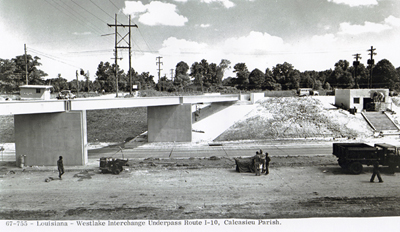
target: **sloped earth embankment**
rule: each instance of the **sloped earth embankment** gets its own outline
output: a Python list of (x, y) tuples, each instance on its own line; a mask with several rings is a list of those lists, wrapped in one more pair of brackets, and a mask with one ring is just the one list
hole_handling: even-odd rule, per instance
[(339, 109), (328, 109), (324, 108), (324, 104), (318, 99), (310, 97), (301, 98), (295, 97), (286, 97), (282, 98), (266, 98), (260, 101), (258, 107), (245, 118), (235, 124), (222, 134), (215, 140), (219, 141), (257, 139), (295, 138), (344, 138), (367, 137), (373, 134), (372, 130), (360, 115), (353, 115), (346, 111)]

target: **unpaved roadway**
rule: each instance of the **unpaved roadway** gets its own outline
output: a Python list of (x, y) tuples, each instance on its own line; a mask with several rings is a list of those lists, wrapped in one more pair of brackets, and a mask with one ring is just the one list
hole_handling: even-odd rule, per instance
[[(372, 168), (367, 166), (361, 175), (346, 174), (340, 169), (332, 155), (315, 155), (298, 157), (272, 156), (270, 175), (256, 176), (251, 173), (239, 173), (235, 171), (234, 160), (228, 157), (214, 158), (163, 159), (151, 158), (144, 160), (131, 160), (128, 168), (119, 175), (100, 174), (95, 166), (78, 169), (68, 169), (62, 180), (58, 180), (56, 168), (43, 169), (27, 168), (23, 170), (10, 167), (10, 163), (2, 162), (0, 169), (0, 219), (30, 220), (116, 219), (191, 219), (214, 218), (247, 218), (251, 219), (276, 218), (341, 217), (400, 216), (400, 193), (398, 173), (394, 175), (386, 174), (385, 169), (381, 170), (384, 183), (369, 183)], [(44, 182), (48, 177), (56, 178), (52, 181)]]

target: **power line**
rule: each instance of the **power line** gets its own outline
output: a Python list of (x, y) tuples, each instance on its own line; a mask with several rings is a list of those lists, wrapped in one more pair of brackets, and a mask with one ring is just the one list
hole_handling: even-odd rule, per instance
[(114, 18), (99, 6), (91, 0), (89, 1), (102, 11), (106, 14), (111, 18), (113, 19)]
[(68, 65), (75, 68), (81, 68), (77, 66), (66, 62), (61, 59), (61, 58), (45, 53), (32, 48), (26, 48), (30, 51), (39, 55), (55, 61)]
[(72, 2), (82, 9), (96, 18), (104, 23), (108, 24), (107, 23), (107, 22), (95, 15), (91, 12), (87, 10), (83, 7), (77, 3), (75, 2), (73, 1), (75, 0), (71, 0), (71, 2)]
[[(86, 26), (91, 27), (90, 29), (97, 32), (97, 33), (101, 34), (95, 27), (90, 25), (86, 24), (87, 23), (78, 17), (82, 17), (80, 15), (76, 15), (73, 13), (74, 11), (74, 9), (62, 2), (58, 2), (54, 0), (52, 1), (60, 7), (64, 9), (66, 11), (64, 11), (53, 5), (49, 2), (46, 0), (45, 0), (46, 2), (58, 10), (65, 14), (70, 18), (74, 20), (80, 24), (81, 26), (82, 24)], [(63, 6), (63, 5), (59, 4), (62, 3), (67, 7), (73, 10), (72, 11), (72, 12), (68, 9)]]
[(111, 0), (109, 0), (110, 3), (115, 6), (116, 9), (120, 10), (120, 8), (115, 5)]

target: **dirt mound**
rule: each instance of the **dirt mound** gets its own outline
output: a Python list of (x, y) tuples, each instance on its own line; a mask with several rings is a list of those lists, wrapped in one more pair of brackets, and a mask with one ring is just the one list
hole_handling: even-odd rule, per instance
[(336, 138), (349, 137), (363, 137), (372, 135), (373, 131), (360, 115), (353, 115), (346, 111), (338, 109), (328, 109), (324, 107), (324, 103), (321, 100), (309, 97), (304, 98), (294, 97), (284, 97), (282, 98), (266, 98), (259, 102), (259, 106), (245, 118), (231, 127), (217, 138), (218, 141), (229, 140), (264, 139), (281, 138), (295, 138), (330, 137)]

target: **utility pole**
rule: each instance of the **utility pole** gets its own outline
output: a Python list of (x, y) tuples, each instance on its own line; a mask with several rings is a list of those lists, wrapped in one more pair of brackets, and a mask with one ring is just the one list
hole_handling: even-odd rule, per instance
[(86, 78), (87, 90), (88, 94), (90, 91), (89, 79), (90, 77), (89, 70), (87, 70), (86, 74)]
[[(118, 58), (118, 49), (129, 49), (129, 66), (130, 78), (129, 82), (130, 86), (129, 88), (130, 90), (130, 94), (132, 94), (132, 88), (131, 61), (131, 27), (139, 27), (135, 24), (136, 25), (131, 25), (131, 16), (129, 16), (129, 24), (127, 25), (121, 24), (117, 24), (117, 14), (115, 14), (115, 24), (106, 24), (110, 27), (115, 27), (115, 66), (116, 86), (116, 97), (118, 97), (118, 66), (117, 62)], [(127, 27), (129, 28), (129, 32), (125, 35), (120, 37), (122, 38), (118, 42), (118, 27)], [(127, 35), (129, 35), (129, 41), (127, 42), (128, 46), (118, 46), (121, 41), (124, 40)]]
[(28, 85), (28, 77), (27, 64), (28, 66), (27, 59), (27, 53), (26, 44), (24, 44), (25, 58), (25, 71), (26, 81), (26, 85)]
[(79, 97), (79, 82), (78, 78), (79, 74), (78, 75), (78, 70), (76, 70), (76, 74), (77, 86), (77, 97)]
[(173, 79), (173, 75), (174, 69), (170, 69), (171, 73), (171, 80), (174, 81)]
[(161, 89), (160, 85), (161, 83), (161, 73), (160, 73), (162, 69), (161, 70), (161, 66), (160, 68), (161, 64), (163, 64), (163, 62), (160, 62), (160, 61), (162, 57), (158, 56), (157, 58), (156, 56), (156, 60), (158, 60), (156, 63), (157, 66), (158, 64), (158, 72), (159, 84), (160, 82), (159, 87), (159, 92)]
[(129, 15), (129, 92), (131, 96), (132, 94), (132, 78), (131, 61), (131, 54), (132, 56), (131, 51), (131, 15)]
[(374, 62), (373, 56), (378, 54), (374, 52), (376, 49), (375, 47), (374, 49), (372, 45), (371, 48), (368, 50), (366, 51), (369, 51), (370, 58), (367, 63), (368, 63), (369, 66), (370, 64), (370, 88), (372, 88), (372, 74), (373, 70)]
[(359, 65), (360, 64), (359, 59), (363, 59), (361, 58), (361, 54), (357, 54), (359, 53), (352, 55), (355, 57), (356, 61), (353, 62), (353, 66), (355, 67), (354, 74), (354, 79), (356, 82), (356, 86), (358, 85), (357, 78), (357, 69)]

